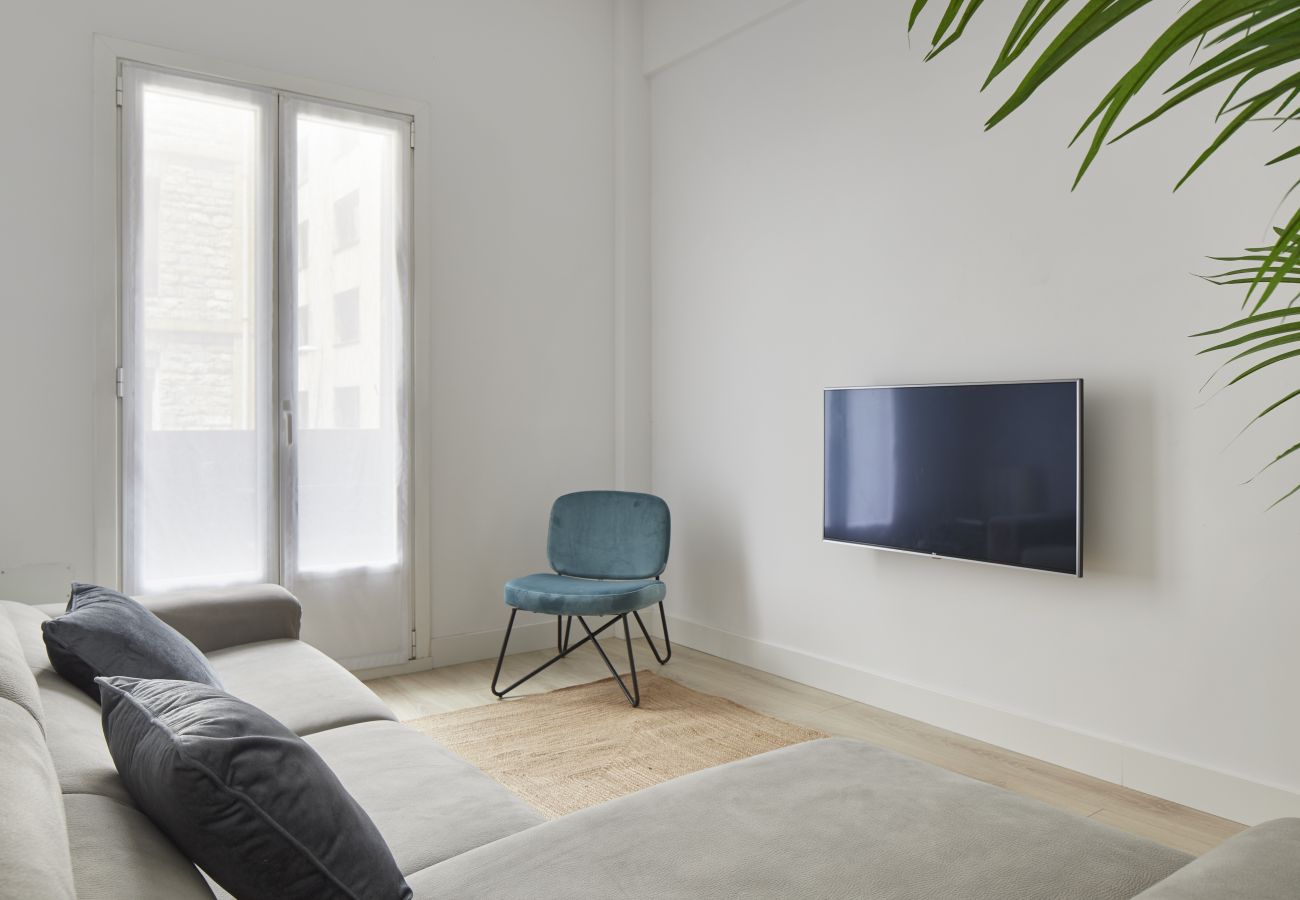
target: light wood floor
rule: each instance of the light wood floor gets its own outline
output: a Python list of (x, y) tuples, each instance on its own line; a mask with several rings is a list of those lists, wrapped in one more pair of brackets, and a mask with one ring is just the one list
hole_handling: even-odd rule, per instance
[[(1192, 853), (1201, 854), (1245, 827), (1237, 823), (1132, 790), (688, 648), (675, 645), (671, 662), (659, 668), (641, 639), (634, 648), (640, 668), (650, 668), (693, 689), (725, 697), (752, 709), (834, 735), (862, 739)], [(488, 687), (496, 660), (485, 660), (375, 680), (368, 683), (402, 720), (494, 702)], [(609, 676), (593, 648), (584, 647), (516, 690), (511, 697), (543, 692)], [(507, 656), (503, 674), (513, 680), (547, 659), (553, 650)], [(619, 641), (603, 642), (621, 671), (626, 671), (626, 657)]]

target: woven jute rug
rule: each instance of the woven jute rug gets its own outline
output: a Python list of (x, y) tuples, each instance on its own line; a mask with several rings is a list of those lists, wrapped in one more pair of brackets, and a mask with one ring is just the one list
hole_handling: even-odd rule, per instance
[(407, 721), (408, 725), (438, 740), (552, 818), (636, 791), (688, 773), (824, 736), (819, 732), (761, 714), (720, 697), (696, 691), (647, 671), (638, 671), (642, 703), (634, 710), (610, 679)]

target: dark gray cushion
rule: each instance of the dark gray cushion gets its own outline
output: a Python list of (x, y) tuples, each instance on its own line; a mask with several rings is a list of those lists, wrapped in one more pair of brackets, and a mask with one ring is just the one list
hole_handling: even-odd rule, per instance
[(219, 688), (223, 685), (203, 654), (187, 639), (138, 602), (115, 591), (94, 585), (73, 584), (66, 614), (42, 622), (42, 632), (48, 656), (56, 671), (94, 699), (100, 697), (94, 681), (97, 676), (125, 676), (139, 678), (164, 678), (198, 682)]
[(213, 687), (183, 681), (99, 678), (104, 734), (120, 776), (140, 809), (216, 882), (241, 900), (344, 900), (409, 900), (411, 892), (374, 824), (313, 749), (268, 714)]

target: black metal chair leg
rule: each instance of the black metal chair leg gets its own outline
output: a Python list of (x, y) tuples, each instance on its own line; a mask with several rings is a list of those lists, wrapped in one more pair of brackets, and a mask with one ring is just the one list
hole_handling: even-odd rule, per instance
[[(506, 631), (492, 678), (491, 692), (499, 699), (584, 644), (590, 641), (595, 647), (626, 698), (633, 707), (639, 707), (641, 699), (631, 638), (631, 629), (627, 612), (611, 619), (593, 631), (582, 616), (577, 617), (587, 636), (574, 643), (570, 643), (573, 616), (569, 616), (566, 624), (563, 616), (557, 616), (557, 655), (503, 689), (498, 689), (500, 676), (518, 610), (512, 608)], [(597, 639), (598, 635), (619, 622), (622, 621), (632, 684), (631, 692)], [(671, 658), (671, 643), (668, 637), (666, 615), (660, 602), (661, 622), (663, 626), (667, 654), (662, 657), (637, 611), (632, 612), (656, 659), (662, 665)]]
[[(603, 648), (595, 638), (600, 631), (621, 620), (624, 625), (625, 635), (630, 634), (625, 613), (611, 620), (595, 632), (591, 630), (582, 616), (577, 616), (580, 625), (587, 631), (588, 637), (592, 642), (626, 698), (633, 707), (639, 706), (640, 699), (634, 667), (632, 671), (633, 683), (636, 693), (629, 692), (625, 683)], [(630, 662), (631, 658), (630, 652), (631, 648), (629, 637), (628, 642)]]
[(495, 669), (491, 686), (491, 690), (494, 695), (499, 698), (503, 697), (506, 691), (497, 692), (497, 685), (513, 626), (518, 610), (512, 607), (507, 629)]
[(639, 686), (637, 677), (637, 673), (632, 644), (630, 626), (626, 613), (622, 618), (629, 665), (635, 698), (631, 703), (634, 708), (639, 706), (640, 700)]
[(518, 609), (512, 609), (506, 634), (498, 660), (491, 687), (492, 693), (499, 699), (550, 666), (559, 661), (584, 644), (590, 641), (600, 647), (595, 637), (620, 621), (615, 617), (592, 632), (589, 628), (587, 636), (570, 645), (566, 643), (563, 651), (503, 689), (498, 690), (496, 686), (498, 681), (509, 639)]
[(639, 626), (657, 661), (661, 665), (666, 664), (672, 657), (672, 647), (666, 622), (666, 616), (662, 601), (658, 604), (661, 617), (661, 622), (667, 655), (661, 656), (643, 621), (639, 615), (639, 611), (634, 611), (633, 614)]

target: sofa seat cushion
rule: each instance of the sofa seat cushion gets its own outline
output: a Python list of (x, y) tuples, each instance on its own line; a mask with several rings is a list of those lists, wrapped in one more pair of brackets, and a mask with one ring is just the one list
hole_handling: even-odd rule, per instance
[(199, 866), (232, 894), (248, 900), (410, 900), (411, 893), (378, 829), (312, 747), (264, 712), (212, 686), (181, 680), (152, 680), (115, 677), (98, 679), (104, 733), (121, 777), (139, 808)]
[(529, 900), (620, 897), (779, 898), (805, 896), (891, 900), (967, 900), (993, 897), (1026, 900), (1127, 900), (1186, 864), (1190, 856), (1006, 791), (859, 741), (828, 739), (787, 748), (687, 776), (554, 820), (413, 874), (408, 880), (418, 898), (525, 898)]
[(309, 645), (298, 640), (284, 639), (267, 641), (216, 651), (208, 657), (229, 693), (263, 710), (299, 736), (359, 722), (394, 719), (392, 712), (374, 693), (339, 664)]
[(4, 802), (4, 812), (0, 819), (0, 896), (8, 898), (46, 898), (50, 900), (76, 900), (65, 816), (58, 781), (40, 727), (29, 711), (9, 700), (0, 700), (0, 796)]
[(108, 797), (86, 794), (68, 794), (63, 797), (76, 887), (80, 897), (106, 900), (210, 900), (213, 896), (199, 870), (134, 806)]
[(306, 738), (375, 823), (393, 853), (404, 875), (543, 822), (544, 817), (493, 779), (430, 738), (398, 723), (382, 721), (357, 724), (316, 733)]

